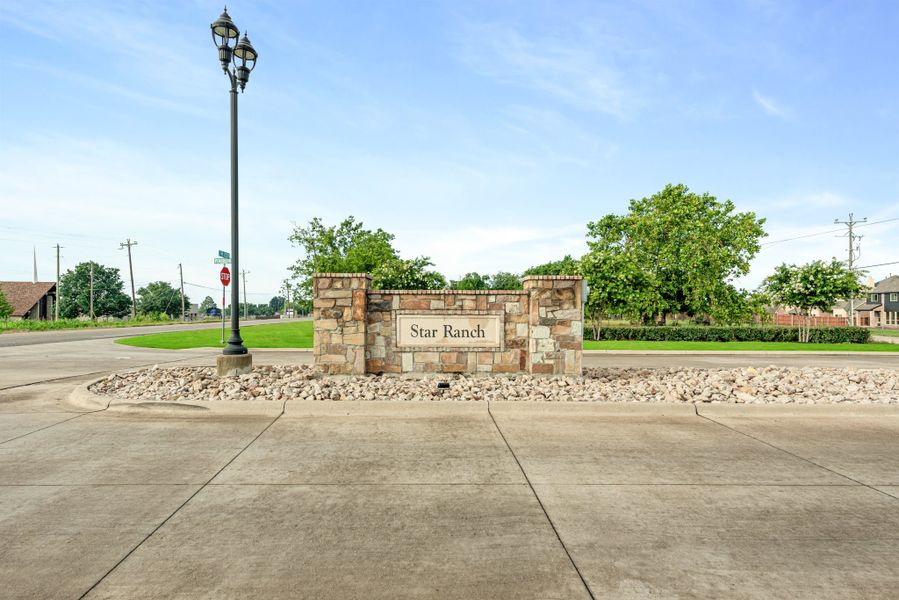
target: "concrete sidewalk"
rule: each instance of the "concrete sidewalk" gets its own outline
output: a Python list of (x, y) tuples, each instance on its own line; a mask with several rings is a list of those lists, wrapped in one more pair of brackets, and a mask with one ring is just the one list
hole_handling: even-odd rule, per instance
[(69, 412), (61, 398), (70, 385), (54, 382), (0, 392), (0, 577), (6, 594), (19, 598), (244, 598), (890, 598), (899, 583), (899, 411), (883, 407), (850, 411), (841, 407), (764, 407), (703, 407), (698, 415), (692, 405), (620, 405), (504, 403), (359, 403), (348, 409), (331, 405), (266, 416), (227, 416), (203, 412)]

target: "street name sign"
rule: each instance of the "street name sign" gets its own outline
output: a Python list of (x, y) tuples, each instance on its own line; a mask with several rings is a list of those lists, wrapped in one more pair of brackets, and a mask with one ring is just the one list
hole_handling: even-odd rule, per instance
[(231, 263), (229, 262), (231, 262), (229, 258), (217, 257), (214, 260), (214, 264), (219, 264), (226, 265)]
[(229, 259), (230, 259), (230, 253), (225, 251), (219, 250), (218, 252), (218, 256), (222, 258)]

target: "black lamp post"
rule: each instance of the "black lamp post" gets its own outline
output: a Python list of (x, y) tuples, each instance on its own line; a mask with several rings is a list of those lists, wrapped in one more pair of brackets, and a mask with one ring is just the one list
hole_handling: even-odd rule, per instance
[[(233, 270), (234, 274), (239, 274), (238, 196), (238, 128), (237, 87), (243, 92), (253, 69), (258, 55), (245, 34), (238, 40), (240, 33), (228, 14), (226, 8), (219, 18), (211, 24), (212, 37), (219, 51), (219, 57), (223, 70), (230, 80), (231, 190), (231, 250)], [(241, 355), (249, 353), (240, 335), (238, 311), (234, 308), (240, 305), (239, 288), (239, 277), (233, 277), (231, 283), (231, 334), (223, 351), (223, 355)]]

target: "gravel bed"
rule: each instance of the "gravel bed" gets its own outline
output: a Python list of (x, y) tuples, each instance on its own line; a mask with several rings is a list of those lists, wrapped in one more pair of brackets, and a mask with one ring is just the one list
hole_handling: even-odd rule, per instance
[[(288, 400), (367, 401), (385, 400), (416, 401), (450, 400), (461, 401), (502, 400), (525, 401), (724, 403), (866, 403), (899, 404), (899, 371), (886, 369), (754, 367), (730, 369), (701, 369), (695, 368), (641, 369), (587, 368), (583, 377), (543, 377), (526, 375), (503, 377), (448, 375), (414, 378), (401, 376), (327, 377), (318, 375), (311, 366), (256, 366), (251, 374), (219, 379), (212, 367), (151, 368), (122, 374), (114, 374), (91, 386), (91, 391), (127, 400), (144, 401)], [(448, 382), (448, 389), (437, 389), (437, 381)]]

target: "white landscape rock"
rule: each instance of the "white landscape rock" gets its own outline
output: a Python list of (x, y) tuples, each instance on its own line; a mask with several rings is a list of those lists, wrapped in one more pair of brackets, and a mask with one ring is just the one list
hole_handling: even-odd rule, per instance
[[(587, 402), (752, 403), (866, 403), (899, 404), (899, 371), (884, 369), (769, 367), (761, 368), (715, 369), (680, 368), (646, 369), (586, 368), (583, 377), (508, 376), (432, 375), (422, 378), (403, 376), (321, 376), (310, 366), (256, 366), (252, 373), (230, 378), (218, 378), (214, 367), (154, 368), (112, 375), (92, 385), (91, 391), (130, 401), (212, 401), (221, 400), (274, 401), (293, 400), (366, 401), (388, 400), (413, 401), (453, 400), (461, 401), (504, 400), (520, 401)], [(449, 382), (449, 389), (438, 389), (436, 384), (441, 381)]]

